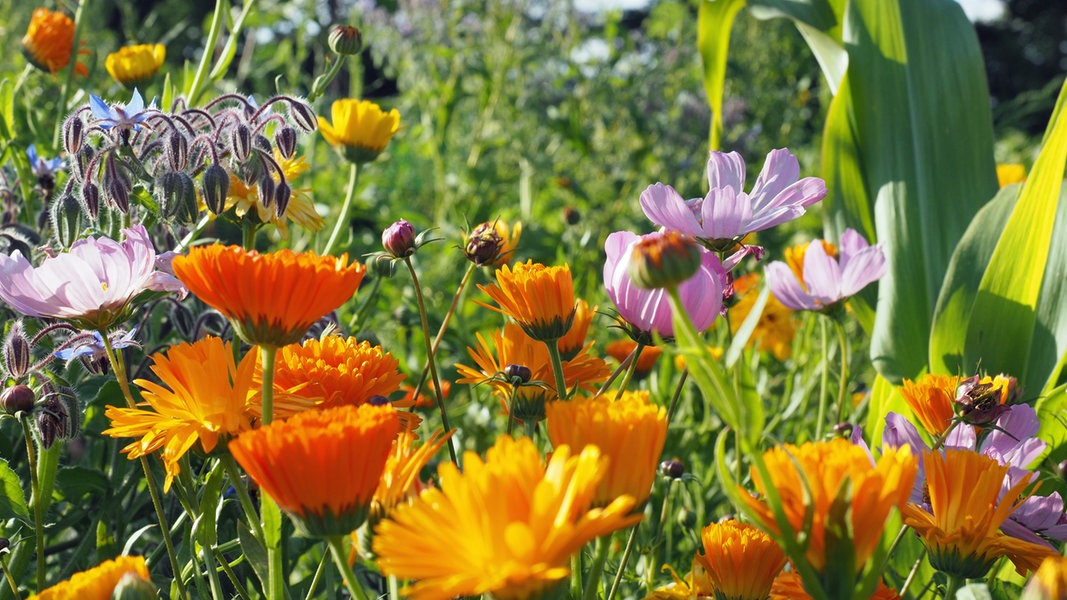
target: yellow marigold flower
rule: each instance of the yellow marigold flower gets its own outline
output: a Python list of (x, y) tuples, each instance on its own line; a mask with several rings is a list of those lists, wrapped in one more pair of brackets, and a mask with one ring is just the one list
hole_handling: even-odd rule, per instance
[[(774, 488), (780, 496), (783, 510), (794, 532), (809, 537), (805, 557), (790, 557), (795, 560), (806, 559), (817, 572), (826, 573), (829, 568), (843, 581), (854, 576), (862, 569), (877, 545), (890, 512), (894, 506), (901, 507), (907, 502), (917, 471), (917, 461), (907, 446), (887, 450), (876, 463), (866, 449), (839, 438), (831, 441), (779, 446), (767, 451), (763, 456), (772, 481), (765, 481), (753, 468), (752, 477), (757, 489), (764, 498), (769, 488)], [(828, 555), (842, 556), (841, 548), (828, 548), (827, 531), (852, 532), (853, 539), (837, 541), (850, 544), (855, 561), (850, 572), (845, 572), (844, 565), (827, 563)], [(742, 498), (760, 527), (775, 535), (782, 535), (768, 504), (746, 494)], [(848, 509), (833, 508), (844, 484), (848, 486)], [(810, 510), (810, 527), (804, 526)], [(848, 522), (833, 522), (844, 518)]]
[(1067, 557), (1059, 556), (1050, 556), (1045, 558), (1024, 590), (1022, 600), (1059, 600), (1067, 596)]
[[(637, 363), (633, 376), (635, 380), (640, 380), (649, 375), (655, 365), (656, 361), (662, 354), (662, 348), (655, 346), (645, 346), (642, 350), (641, 354), (637, 357)], [(627, 338), (625, 339), (613, 341), (606, 345), (605, 349), (606, 353), (621, 364), (633, 352), (637, 345), (637, 343), (631, 339)]]
[[(748, 343), (749, 348), (757, 344), (761, 352), (770, 352), (780, 361), (791, 357), (792, 343), (796, 333), (796, 327), (792, 317), (793, 311), (785, 307), (772, 293), (767, 299), (765, 306)], [(738, 300), (729, 310), (727, 314), (731, 333), (736, 333), (749, 315), (758, 297), (759, 273), (750, 273), (738, 277), (733, 284)]]
[(106, 561), (91, 569), (74, 574), (70, 579), (59, 583), (42, 591), (38, 594), (31, 596), (29, 600), (109, 600), (115, 588), (123, 577), (128, 574), (148, 581), (150, 577), (143, 556), (121, 556), (111, 560)]
[(691, 570), (688, 576), (683, 579), (669, 565), (664, 565), (663, 570), (670, 572), (673, 583), (654, 589), (644, 600), (686, 600), (706, 598), (715, 598), (715, 589), (706, 571), (695, 559)]
[(956, 389), (961, 377), (936, 374), (925, 374), (915, 381), (904, 379), (900, 391), (903, 398), (925, 430), (933, 436), (941, 435), (949, 427), (954, 416), (953, 403)]
[(567, 446), (558, 447), (546, 463), (531, 439), (500, 436), (483, 460), (473, 452), (464, 453), (462, 474), (452, 463), (442, 463), (437, 470), (441, 489), (426, 489), (413, 504), (398, 506), (389, 518), (378, 525), (373, 543), (379, 567), (385, 574), (416, 581), (401, 592), (414, 600), (443, 599), (488, 593), (501, 600), (532, 598), (556, 585), (569, 576), (569, 558), (590, 540), (638, 522), (642, 516), (631, 514), (634, 498), (623, 496), (605, 508), (591, 508), (598, 483), (608, 466), (596, 447), (588, 446), (575, 456)]
[(377, 519), (384, 518), (398, 505), (412, 501), (425, 487), (419, 478), (420, 472), (429, 461), (444, 445), (451, 434), (444, 435), (439, 430), (426, 443), (416, 446), (417, 435), (412, 432), (403, 431), (394, 442), (373, 498), (372, 509)]
[(557, 346), (563, 360), (570, 360), (579, 354), (586, 345), (586, 338), (593, 318), (597, 310), (597, 306), (590, 307), (584, 300), (578, 299), (575, 308), (574, 319), (571, 327), (567, 333), (559, 339)]
[(695, 558), (704, 568), (716, 591), (716, 597), (726, 600), (762, 600), (767, 598), (774, 580), (786, 564), (785, 551), (769, 536), (750, 524), (730, 520), (720, 523), (713, 523), (701, 531), (704, 553)]
[(347, 535), (365, 521), (394, 440), (399, 432), (399, 420), (394, 407), (366, 404), (303, 412), (288, 419), (246, 432), (229, 443), (230, 451), (249, 476), (294, 519), (294, 523), (306, 534), (316, 537)]
[(166, 53), (165, 47), (160, 44), (143, 44), (123, 47), (106, 57), (105, 66), (109, 74), (119, 83), (130, 88), (152, 77), (157, 72), (164, 62)]
[[(521, 386), (518, 391), (512, 416), (521, 420), (540, 420), (544, 418), (544, 402), (558, 398), (548, 350), (544, 344), (530, 339), (519, 326), (508, 322), (504, 328), (495, 332), (489, 344), (481, 334), (477, 333), (478, 348), (468, 348), (468, 352), (475, 363), (476, 368), (457, 363), (456, 368), (462, 377), (456, 383), (477, 384), (488, 383), (507, 411), (512, 389), (511, 383), (504, 382), (500, 376), (508, 365), (520, 365), (531, 369), (530, 384)], [(612, 371), (604, 361), (589, 354), (592, 342), (574, 358), (562, 363), (565, 382), (569, 389), (578, 388), (595, 393), (595, 385), (606, 380)]]
[[(21, 41), (22, 52), (32, 65), (53, 74), (68, 66), (73, 49), (74, 23), (69, 17), (60, 12), (54, 12), (44, 8), (36, 8), (33, 13), (26, 33)], [(75, 72), (84, 78), (89, 74), (84, 64), (78, 61), (75, 65)], [(79, 55), (88, 52), (79, 50)]]
[(333, 146), (339, 149), (349, 161), (359, 164), (373, 161), (383, 151), (399, 128), (400, 114), (395, 108), (386, 114), (378, 104), (365, 100), (349, 99), (340, 99), (333, 102), (331, 109), (332, 124), (319, 115), (318, 121), (323, 137)]
[[(812, 596), (805, 591), (800, 575), (793, 571), (782, 571), (775, 579), (771, 588), (769, 600), (813, 600)], [(895, 589), (887, 587), (883, 581), (879, 581), (878, 585), (870, 600), (901, 600), (900, 596)]]
[(252, 344), (277, 348), (299, 341), (316, 321), (351, 298), (360, 284), (366, 269), (359, 263), (348, 263), (348, 257), (319, 256), (313, 252), (295, 253), (288, 249), (266, 254), (246, 250), (240, 247), (216, 245), (193, 247), (187, 256), (176, 256), (171, 265), (175, 274), (193, 294), (228, 318), (242, 338)]
[(1026, 169), (1024, 165), (1015, 163), (1007, 164), (996, 164), (996, 172), (999, 185), (1002, 188), (1010, 184), (1021, 183), (1025, 182), (1027, 177)]
[(968, 578), (982, 578), (997, 559), (1005, 555), (1013, 562), (1019, 575), (1037, 569), (1043, 559), (1055, 553), (1050, 547), (1020, 540), (998, 531), (1001, 525), (1028, 495), (1022, 496), (1031, 479), (1029, 474), (1002, 494), (1002, 484), (1010, 467), (988, 457), (969, 450), (948, 449), (943, 453), (930, 451), (924, 452), (924, 465), (931, 512), (912, 502), (903, 508), (904, 523), (911, 527), (924, 539), (932, 566), (949, 575)]
[[(293, 188), (285, 212), (279, 217), (275, 206), (264, 206), (259, 197), (259, 187), (257, 183), (248, 184), (241, 178), (230, 172), (224, 211), (234, 207), (236, 217), (241, 218), (254, 209), (257, 221), (274, 225), (283, 239), (288, 238), (289, 233), (288, 222), (291, 221), (312, 232), (317, 231), (323, 227), (325, 220), (316, 210), (309, 188)], [(285, 158), (279, 153), (275, 151), (275, 158), (282, 170), (286, 181), (291, 185), (299, 176), (308, 171), (309, 167), (305, 159), (295, 155), (290, 158)], [(273, 178), (276, 183), (282, 179), (275, 174)]]
[(577, 448), (595, 444), (609, 460), (608, 469), (597, 490), (594, 505), (606, 506), (622, 495), (632, 496), (640, 506), (648, 499), (666, 438), (667, 427), (666, 408), (650, 403), (648, 391), (633, 392), (627, 391), (616, 401), (613, 393), (592, 398), (585, 397), (549, 402), (545, 408), (548, 435), (554, 447), (564, 445)]
[[(398, 371), (399, 361), (379, 346), (373, 346), (367, 341), (360, 342), (354, 337), (343, 338), (337, 335), (329, 335), (319, 339), (309, 339), (300, 344), (292, 344), (282, 347), (277, 354), (274, 377), (274, 386), (277, 391), (288, 391), (293, 395), (311, 400), (317, 408), (331, 408), (350, 404), (359, 406), (375, 395), (388, 396), (399, 389), (405, 376)], [(262, 386), (262, 364), (258, 362), (254, 382)], [(274, 417), (287, 419), (292, 413), (276, 408)]]
[(564, 336), (572, 326), (576, 309), (576, 303), (570, 269), (568, 265), (548, 267), (542, 264), (530, 262), (516, 264), (513, 269), (506, 265), (496, 271), (496, 284), (478, 286), (499, 305), (499, 309), (483, 305), (503, 313), (518, 323), (530, 338), (540, 341), (554, 341)]
[(121, 450), (132, 459), (163, 449), (162, 457), (167, 473), (163, 491), (168, 491), (173, 479), (180, 471), (180, 458), (198, 442), (204, 452), (211, 452), (220, 441), (251, 428), (251, 418), (246, 406), (257, 391), (251, 386), (255, 364), (255, 353), (249, 353), (237, 365), (229, 344), (216, 337), (207, 337), (196, 342), (175, 345), (167, 352), (154, 354), (151, 370), (161, 381), (162, 385), (141, 378), (134, 381), (142, 390), (144, 401), (138, 405), (152, 409), (107, 407), (105, 414), (112, 426), (103, 433), (112, 437), (141, 437)]

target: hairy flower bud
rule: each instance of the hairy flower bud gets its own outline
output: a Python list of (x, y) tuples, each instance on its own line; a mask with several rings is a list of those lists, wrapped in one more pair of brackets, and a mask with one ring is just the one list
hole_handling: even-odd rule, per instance
[(502, 247), (503, 240), (492, 223), (483, 223), (474, 229), (470, 234), (465, 249), (465, 255), (472, 262), (479, 266), (490, 265), (496, 260)]
[(674, 459), (662, 461), (659, 466), (660, 473), (666, 477), (673, 479), (679, 479), (685, 474), (685, 465), (679, 459), (675, 458)]
[(293, 157), (296, 151), (297, 141), (297, 134), (295, 129), (290, 126), (284, 126), (279, 129), (275, 135), (275, 143), (280, 153), (284, 158), (289, 159)]
[(291, 98), (288, 104), (290, 111), (289, 115), (293, 122), (304, 131), (309, 133), (315, 130), (317, 126), (317, 118), (310, 105), (302, 101)]
[(95, 150), (90, 145), (83, 145), (81, 149), (77, 153), (72, 155), (73, 160), (69, 161), (72, 167), (71, 172), (78, 181), (90, 181), (91, 177), (88, 169), (96, 154)]
[(415, 230), (411, 223), (403, 219), (401, 219), (388, 227), (382, 234), (382, 244), (386, 251), (395, 258), (403, 258), (411, 256), (415, 250)]
[(224, 211), (230, 180), (229, 174), (223, 167), (217, 164), (212, 164), (203, 172), (201, 185), (204, 202), (211, 213), (218, 215)]
[(166, 149), (165, 153), (171, 170), (176, 171), (183, 171), (187, 163), (188, 153), (188, 140), (184, 135), (177, 131), (172, 131), (166, 138)]
[(231, 148), (235, 159), (239, 162), (244, 162), (250, 155), (252, 148), (252, 133), (249, 127), (242, 123), (232, 129), (231, 134)]
[(32, 345), (25, 333), (22, 320), (14, 322), (8, 335), (4, 340), (2, 351), (4, 366), (9, 377), (20, 380), (27, 375), (32, 364)]
[(269, 207), (273, 206), (277, 184), (269, 174), (266, 174), (257, 181), (257, 191), (259, 203), (265, 207)]
[(32, 409), (36, 398), (32, 389), (25, 385), (14, 385), (4, 390), (0, 395), (0, 410), (10, 415), (14, 415), (20, 412), (26, 412)]
[(700, 267), (702, 258), (699, 247), (693, 238), (674, 231), (669, 231), (661, 233), (644, 236), (634, 245), (632, 254), (629, 258), (628, 273), (635, 286), (644, 289), (652, 289), (674, 287), (689, 279)]
[(70, 194), (65, 193), (54, 199), (49, 215), (55, 238), (58, 244), (63, 248), (68, 248), (75, 242), (82, 230), (82, 216), (83, 212), (81, 204)]
[(92, 182), (86, 182), (82, 189), (82, 201), (85, 211), (92, 220), (96, 220), (99, 216), (100, 204), (100, 191), (98, 186)]
[(182, 183), (178, 172), (170, 171), (163, 173), (157, 177), (155, 188), (156, 198), (160, 213), (165, 220), (173, 217), (181, 201), (182, 189)]
[(67, 387), (55, 387), (47, 382), (42, 389), (43, 401), (36, 406), (35, 422), (42, 444), (46, 449), (51, 447), (57, 439), (69, 439), (75, 436), (80, 426), (80, 411), (73, 390)]
[(338, 25), (333, 28), (330, 33), (328, 39), (328, 44), (331, 50), (339, 55), (345, 56), (358, 54), (362, 51), (363, 45), (362, 36), (360, 30), (355, 27), (347, 25)]
[(70, 155), (76, 155), (81, 148), (84, 140), (84, 123), (79, 115), (77, 113), (69, 115), (64, 122), (62, 129), (64, 150)]
[(284, 216), (287, 207), (292, 195), (292, 188), (284, 179), (277, 183), (274, 193), (275, 211), (278, 217)]

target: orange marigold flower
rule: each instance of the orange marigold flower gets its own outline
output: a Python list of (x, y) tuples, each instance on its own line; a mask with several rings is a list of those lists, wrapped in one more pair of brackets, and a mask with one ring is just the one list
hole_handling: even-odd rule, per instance
[(132, 459), (163, 449), (162, 458), (167, 473), (163, 491), (168, 491), (173, 479), (180, 471), (180, 460), (198, 441), (204, 452), (211, 452), (220, 441), (251, 428), (249, 403), (256, 393), (252, 380), (255, 364), (255, 353), (249, 353), (237, 365), (229, 344), (216, 337), (207, 337), (196, 342), (179, 344), (164, 353), (154, 353), (152, 370), (163, 385), (139, 378), (133, 382), (142, 389), (144, 401), (138, 405), (152, 409), (107, 407), (105, 414), (112, 426), (103, 433), (112, 437), (141, 437), (121, 450)]
[(288, 249), (266, 254), (246, 250), (238, 246), (215, 245), (192, 248), (187, 256), (176, 256), (172, 264), (175, 275), (201, 300), (227, 317), (244, 340), (251, 344), (277, 348), (299, 341), (315, 321), (352, 298), (367, 269), (359, 263), (348, 263), (348, 257), (319, 256), (313, 252), (295, 253)]
[[(749, 348), (758, 344), (758, 349), (763, 352), (771, 352), (779, 361), (791, 357), (792, 343), (796, 333), (796, 326), (793, 320), (793, 312), (779, 301), (774, 295), (770, 294), (748, 343)], [(733, 284), (738, 300), (729, 310), (727, 314), (731, 333), (736, 334), (750, 313), (759, 295), (758, 291), (760, 276), (756, 273), (748, 273), (737, 278)]]
[[(800, 576), (795, 571), (782, 571), (774, 580), (770, 593), (769, 600), (813, 600), (811, 595), (805, 590)], [(878, 585), (870, 600), (901, 600), (900, 596), (895, 589), (887, 587), (883, 581), (879, 581)]]
[[(36, 8), (33, 13), (26, 33), (21, 41), (22, 51), (32, 65), (53, 74), (68, 66), (72, 55), (75, 24), (68, 16), (60, 12), (54, 12), (44, 8)], [(78, 61), (75, 65), (75, 72), (84, 78), (89, 74), (84, 64)], [(87, 54), (87, 51), (79, 51), (79, 54)]]
[[(477, 384), (488, 383), (507, 410), (513, 386), (500, 376), (508, 365), (526, 366), (531, 372), (530, 383), (521, 386), (518, 391), (512, 417), (522, 420), (540, 420), (544, 418), (544, 402), (558, 398), (548, 351), (545, 345), (528, 337), (519, 326), (509, 323), (492, 335), (490, 345), (480, 333), (476, 334), (478, 348), (468, 348), (468, 353), (475, 362), (476, 368), (457, 363), (456, 368), (462, 377), (456, 383)], [(589, 354), (592, 342), (574, 358), (562, 363), (564, 379), (569, 389), (578, 388), (595, 393), (595, 385), (606, 380), (612, 370), (604, 361)]]
[(144, 558), (140, 556), (121, 556), (114, 559), (106, 561), (91, 569), (74, 574), (71, 578), (48, 588), (35, 595), (30, 596), (29, 600), (109, 600), (120, 581), (127, 575), (149, 582), (149, 575)]
[(166, 54), (165, 46), (159, 44), (144, 44), (122, 47), (117, 51), (108, 55), (105, 61), (105, 67), (114, 80), (128, 87), (132, 87), (149, 79), (157, 72), (164, 62)]
[(377, 488), (374, 494), (372, 508), (378, 520), (385, 517), (400, 504), (409, 502), (419, 494), (426, 487), (419, 478), (420, 472), (434, 455), (439, 451), (451, 435), (438, 431), (426, 442), (420, 445), (416, 445), (418, 437), (413, 432), (402, 432), (394, 442)]
[(912, 411), (915, 417), (929, 434), (936, 437), (945, 432), (951, 424), (954, 414), (953, 401), (961, 377), (936, 374), (925, 374), (916, 381), (905, 379), (900, 389), (901, 395)]
[(550, 267), (530, 261), (515, 265), (514, 270), (505, 264), (496, 273), (497, 284), (477, 286), (499, 304), (500, 309), (490, 308), (503, 313), (517, 322), (530, 337), (539, 341), (556, 341), (565, 335), (572, 326), (576, 309), (573, 283), (568, 265)]
[[(655, 365), (656, 361), (662, 354), (662, 348), (655, 346), (644, 346), (640, 354), (637, 358), (637, 363), (633, 376), (634, 380), (640, 380), (649, 375)], [(606, 353), (620, 363), (627, 359), (637, 346), (637, 342), (627, 338), (608, 343), (605, 347)]]
[(785, 551), (769, 536), (752, 525), (731, 520), (720, 523), (712, 523), (701, 531), (704, 553), (695, 558), (704, 568), (717, 592), (717, 597), (733, 600), (762, 600), (768, 597), (774, 579), (786, 564)]
[(577, 448), (595, 444), (609, 460), (608, 469), (598, 488), (594, 504), (598, 506), (606, 506), (622, 495), (633, 496), (640, 507), (649, 496), (666, 439), (667, 426), (666, 409), (650, 402), (648, 391), (633, 392), (627, 391), (616, 401), (614, 393), (595, 397), (578, 397), (568, 400), (559, 400), (547, 403), (545, 409), (548, 435), (554, 447), (564, 445)]
[(1031, 478), (1029, 473), (1015, 485), (1002, 493), (1002, 485), (1010, 466), (999, 464), (996, 460), (970, 450), (948, 449), (943, 453), (931, 451), (924, 452), (924, 465), (931, 512), (912, 502), (903, 508), (904, 523), (912, 528), (923, 538), (928, 550), (931, 565), (949, 575), (968, 578), (982, 578), (997, 559), (1005, 555), (1013, 562), (1019, 575), (1037, 569), (1043, 559), (1056, 554), (1050, 547), (1017, 539), (1000, 532), (999, 527), (1029, 494), (1023, 494)]
[(1045, 558), (1024, 590), (1022, 600), (1059, 600), (1067, 596), (1067, 557), (1061, 556), (1050, 556)]
[(359, 527), (365, 520), (399, 427), (399, 419), (392, 406), (360, 405), (302, 412), (289, 419), (246, 432), (231, 442), (229, 448), (234, 457), (252, 479), (292, 517), (297, 527), (310, 536), (325, 537), (348, 534)]
[(397, 507), (389, 518), (379, 524), (372, 544), (382, 573), (416, 581), (401, 592), (414, 600), (443, 599), (488, 593), (501, 600), (532, 598), (569, 576), (569, 558), (590, 540), (638, 522), (642, 516), (632, 514), (634, 498), (623, 496), (605, 508), (591, 508), (598, 483), (608, 465), (596, 447), (588, 446), (575, 456), (567, 446), (558, 447), (546, 463), (532, 440), (501, 435), (483, 460), (473, 452), (464, 453), (462, 474), (450, 461), (438, 466), (439, 489), (426, 489), (414, 503)]
[[(780, 497), (783, 510), (794, 533), (808, 537), (805, 556), (789, 557), (795, 560), (806, 560), (820, 573), (832, 573), (843, 582), (853, 581), (872, 554), (880, 539), (888, 516), (894, 506), (901, 507), (907, 502), (917, 471), (917, 461), (908, 447), (888, 449), (876, 463), (866, 449), (840, 438), (824, 442), (809, 442), (800, 446), (784, 445), (767, 450), (763, 458), (772, 481), (767, 481), (753, 468), (752, 475), (755, 486), (763, 498), (772, 487)], [(776, 536), (782, 535), (769, 504), (746, 494), (742, 498), (760, 527)], [(827, 556), (854, 555), (854, 565), (828, 564)], [(852, 540), (828, 540), (828, 531), (851, 532)], [(846, 485), (848, 509), (834, 508), (842, 499), (842, 487)], [(843, 552), (841, 548), (827, 547), (831, 544), (851, 544), (851, 552)], [(809, 517), (811, 526), (804, 526)]]
[(557, 344), (562, 360), (571, 360), (581, 352), (586, 344), (586, 338), (593, 318), (597, 310), (597, 306), (590, 307), (584, 300), (578, 299), (575, 308), (574, 319), (570, 330), (560, 338)]

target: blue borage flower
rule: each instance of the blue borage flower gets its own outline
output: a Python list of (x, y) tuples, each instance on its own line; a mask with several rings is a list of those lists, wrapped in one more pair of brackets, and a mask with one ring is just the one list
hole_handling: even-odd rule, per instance
[(155, 109), (154, 102), (146, 108), (139, 90), (135, 88), (129, 104), (115, 104), (109, 105), (98, 96), (90, 95), (90, 108), (96, 120), (94, 124), (105, 130), (115, 128), (119, 130), (131, 130), (136, 131), (140, 129), (140, 125)]
[[(96, 331), (87, 332), (69, 346), (53, 352), (56, 357), (63, 360), (70, 360), (83, 357), (94, 358), (103, 358), (106, 354), (102, 335)], [(113, 349), (120, 349), (130, 347), (140, 347), (139, 343), (134, 338), (138, 329), (134, 327), (129, 331), (117, 330), (109, 334), (109, 340)]]
[(30, 144), (26, 151), (27, 158), (28, 158), (33, 175), (38, 178), (53, 175), (64, 167), (64, 162), (62, 158), (58, 157), (50, 159), (45, 159), (38, 154), (36, 149), (35, 144)]

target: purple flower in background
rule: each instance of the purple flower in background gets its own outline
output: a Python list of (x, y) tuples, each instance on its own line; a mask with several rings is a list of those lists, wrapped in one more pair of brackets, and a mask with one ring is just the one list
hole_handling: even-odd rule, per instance
[(62, 158), (58, 157), (47, 160), (38, 155), (35, 144), (30, 144), (27, 148), (26, 153), (33, 175), (39, 179), (43, 177), (51, 177), (64, 166), (64, 162)]
[[(628, 271), (628, 267), (634, 246), (644, 237), (662, 235), (658, 233), (642, 236), (626, 231), (619, 231), (609, 235), (605, 244), (607, 257), (604, 268), (604, 282), (609, 296), (616, 306), (621, 317), (641, 334), (649, 337), (653, 332), (664, 337), (672, 337), (674, 333), (668, 293), (665, 289), (640, 289), (631, 281)], [(679, 285), (678, 292), (691, 320), (698, 331), (703, 331), (710, 327), (721, 310), (723, 289), (726, 274), (717, 256), (701, 247), (702, 265), (691, 278)]]
[[(99, 359), (107, 356), (102, 336), (99, 331), (87, 331), (82, 335), (76, 336), (70, 345), (54, 352), (55, 357), (64, 360), (71, 360), (77, 358)], [(114, 350), (130, 347), (140, 347), (139, 343), (134, 338), (138, 329), (135, 327), (129, 331), (118, 330), (109, 334), (109, 340)]]
[(96, 120), (94, 124), (105, 130), (113, 128), (120, 130), (140, 130), (140, 125), (150, 114), (145, 110), (154, 110), (154, 103), (146, 109), (143, 98), (135, 87), (130, 102), (124, 105), (116, 103), (110, 106), (99, 97), (94, 95), (90, 95), (90, 108)]
[(644, 213), (655, 225), (696, 237), (722, 247), (728, 241), (738, 241), (750, 233), (763, 230), (797, 218), (805, 213), (806, 207), (824, 198), (827, 193), (824, 180), (812, 177), (799, 179), (799, 162), (787, 149), (778, 149), (770, 152), (751, 192), (744, 193), (745, 167), (742, 157), (737, 153), (711, 152), (707, 167), (710, 190), (705, 197), (686, 200), (670, 186), (659, 183), (650, 186), (641, 194), (640, 201)]
[(848, 228), (841, 237), (839, 255), (836, 259), (828, 254), (821, 240), (811, 242), (804, 253), (803, 268), (803, 281), (799, 280), (787, 264), (780, 261), (771, 262), (765, 269), (766, 280), (771, 291), (780, 302), (791, 309), (821, 311), (856, 294), (870, 283), (879, 279), (885, 274), (887, 267), (884, 253), (880, 245), (870, 246), (860, 234)]
[(169, 291), (185, 293), (185, 287), (172, 275), (157, 269), (157, 255), (144, 227), (137, 225), (123, 231), (125, 238), (121, 243), (104, 237), (79, 240), (67, 252), (47, 258), (35, 269), (19, 251), (10, 256), (0, 255), (0, 298), (17, 311), (27, 316), (56, 318), (69, 321), (84, 329), (101, 330), (125, 318), (131, 300), (144, 291)]

